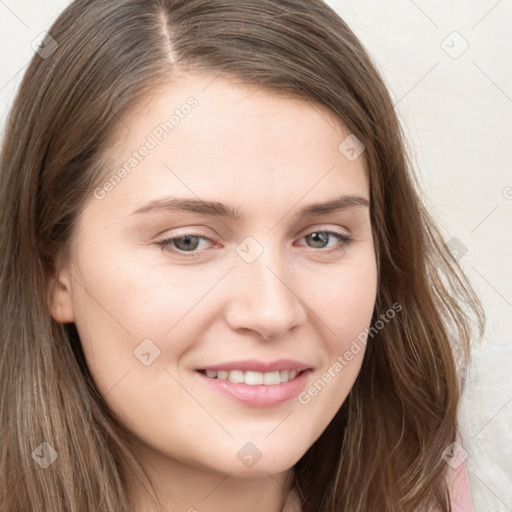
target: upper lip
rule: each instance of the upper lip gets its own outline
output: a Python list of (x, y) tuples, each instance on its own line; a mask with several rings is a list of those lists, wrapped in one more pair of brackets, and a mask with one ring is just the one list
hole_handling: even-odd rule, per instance
[(282, 359), (271, 361), (247, 360), (235, 361), (206, 366), (198, 369), (199, 370), (222, 371), (240, 370), (245, 371), (257, 371), (263, 373), (286, 370), (295, 370), (298, 372), (311, 368), (308, 364), (303, 363), (299, 361), (288, 359)]

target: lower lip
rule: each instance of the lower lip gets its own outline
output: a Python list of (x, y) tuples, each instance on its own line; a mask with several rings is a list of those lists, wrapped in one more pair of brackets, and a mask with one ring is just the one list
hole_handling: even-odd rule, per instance
[(200, 372), (196, 372), (199, 377), (211, 388), (219, 392), (231, 397), (247, 406), (258, 407), (270, 407), (278, 405), (297, 396), (304, 388), (308, 376), (311, 370), (309, 369), (304, 371), (291, 380), (287, 382), (274, 385), (248, 385), (244, 383), (234, 383), (215, 378), (210, 378)]

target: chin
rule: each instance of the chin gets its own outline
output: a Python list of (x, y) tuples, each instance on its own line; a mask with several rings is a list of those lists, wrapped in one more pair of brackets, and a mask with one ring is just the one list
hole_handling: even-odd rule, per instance
[(307, 450), (308, 446), (304, 446), (302, 450), (299, 450), (296, 443), (291, 443), (288, 447), (281, 441), (274, 443), (270, 443), (262, 439), (260, 442), (240, 441), (234, 441), (237, 447), (235, 459), (231, 458), (225, 460), (226, 466), (221, 469), (224, 473), (231, 473), (232, 476), (242, 478), (249, 478), (268, 477), (269, 474), (278, 474), (290, 470), (300, 459)]

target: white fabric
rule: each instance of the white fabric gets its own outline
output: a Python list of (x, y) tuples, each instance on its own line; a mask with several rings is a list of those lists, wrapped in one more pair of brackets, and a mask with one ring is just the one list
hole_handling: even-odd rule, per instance
[(474, 354), (468, 369), (468, 377), (462, 399), (459, 415), (459, 427), (464, 448), (468, 454), (466, 462), (475, 512), (512, 512), (512, 342), (504, 345), (495, 346)]

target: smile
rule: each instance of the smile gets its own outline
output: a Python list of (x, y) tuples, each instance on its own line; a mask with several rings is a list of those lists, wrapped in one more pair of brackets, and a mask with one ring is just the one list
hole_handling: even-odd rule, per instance
[(217, 379), (234, 383), (244, 383), (251, 386), (262, 385), (270, 386), (285, 383), (296, 378), (299, 373), (297, 370), (286, 370), (267, 372), (235, 370), (228, 371), (224, 370), (207, 370), (201, 372), (211, 379)]
[(263, 372), (251, 370), (215, 370), (211, 369), (198, 370), (194, 373), (207, 388), (245, 406), (265, 408), (277, 406), (294, 398), (305, 388), (309, 376), (312, 372), (311, 368), (306, 369), (278, 370)]

